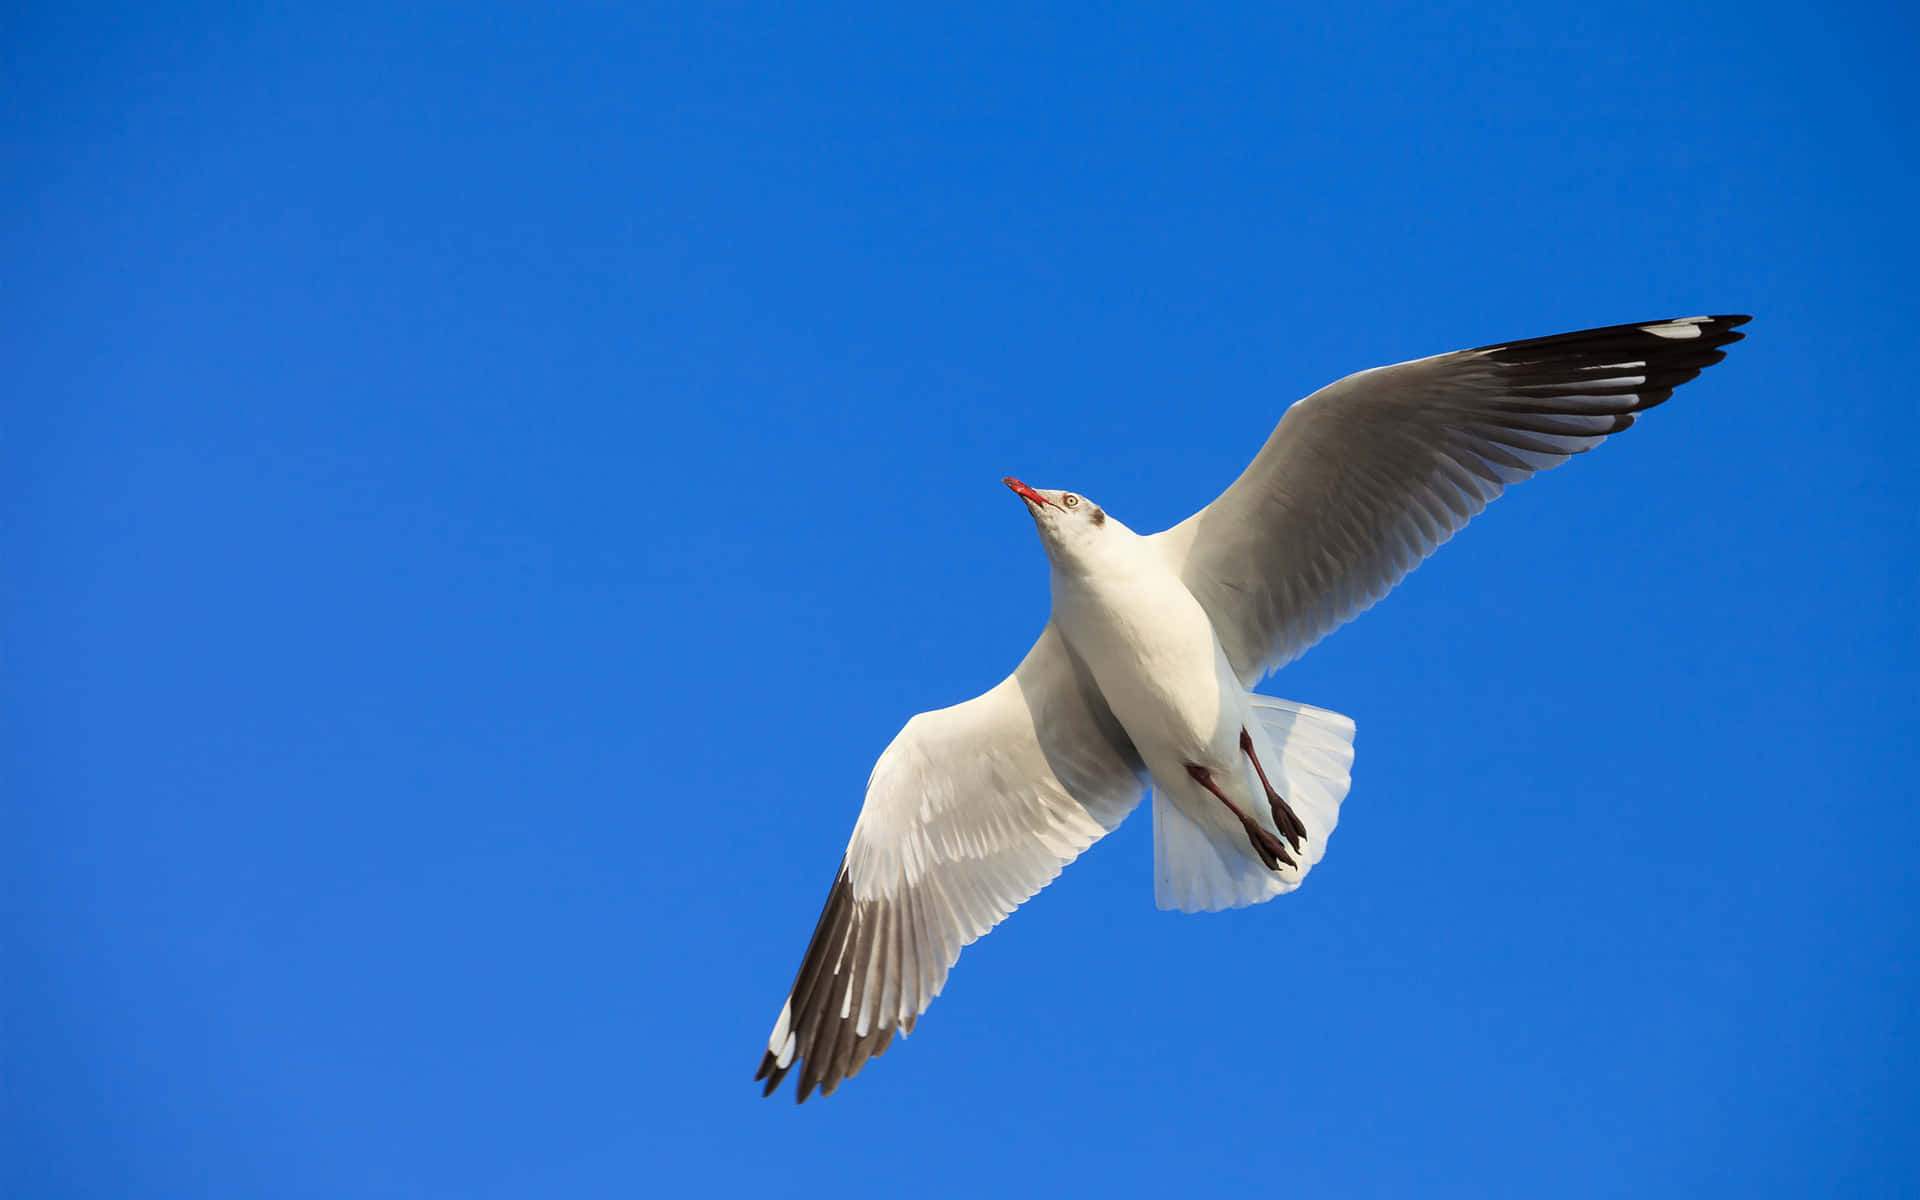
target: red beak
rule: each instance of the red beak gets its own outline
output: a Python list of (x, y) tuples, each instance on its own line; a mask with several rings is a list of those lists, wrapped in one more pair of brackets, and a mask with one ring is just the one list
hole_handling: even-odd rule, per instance
[(1003, 479), (1003, 483), (1018, 495), (1032, 504), (1037, 505), (1049, 505), (1058, 506), (1021, 481), (1010, 476)]

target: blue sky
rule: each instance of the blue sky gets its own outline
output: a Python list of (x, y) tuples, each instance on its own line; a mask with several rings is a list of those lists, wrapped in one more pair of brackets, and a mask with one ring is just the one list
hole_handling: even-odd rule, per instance
[[(1119, 1194), (1280, 1190), (1292, 1196), (1898, 1195), (1919, 1179), (1914, 591), (1919, 493), (1911, 450), (1916, 112), (1912, 13), (1891, 5), (1324, 6), (602, 5), (568, 9), (343, 4), (315, 13), (232, 5), (36, 8), (10, 21), (0, 209), (4, 566), (6, 1178), (9, 1197)], [(1351, 370), (1500, 339), (1709, 310), (1755, 313), (1746, 343), (1621, 439), (1508, 495), (1384, 602), (1265, 686), (1359, 722), (1355, 783), (1329, 856), (1300, 893), (1242, 913), (1186, 918), (1152, 908), (1149, 821), (1131, 821), (964, 958), (918, 1032), (825, 1102), (762, 1101), (750, 1079), (882, 747), (909, 715), (980, 692), (1014, 664), (1046, 617), (1044, 559), (1001, 475), (1088, 492), (1138, 530), (1171, 525), (1232, 479), (1291, 400)]]

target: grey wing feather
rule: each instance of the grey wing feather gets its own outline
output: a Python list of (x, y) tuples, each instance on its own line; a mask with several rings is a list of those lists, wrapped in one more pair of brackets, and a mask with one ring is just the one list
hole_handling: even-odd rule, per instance
[(1248, 469), (1210, 505), (1154, 539), (1210, 615), (1236, 673), (1250, 687), (1375, 602), (1510, 485), (1596, 446), (1724, 355), (1748, 317), (1726, 314), (1609, 327), (1482, 347), (1357, 373), (1320, 390), (1290, 407)]

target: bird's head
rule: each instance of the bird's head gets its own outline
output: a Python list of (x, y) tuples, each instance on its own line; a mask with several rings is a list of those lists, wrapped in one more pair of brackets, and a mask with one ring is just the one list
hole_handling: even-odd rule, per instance
[(1066, 491), (1035, 489), (1012, 476), (1002, 482), (1025, 502), (1050, 560), (1057, 566), (1067, 568), (1086, 563), (1119, 529), (1119, 523), (1109, 518), (1100, 506), (1085, 496)]

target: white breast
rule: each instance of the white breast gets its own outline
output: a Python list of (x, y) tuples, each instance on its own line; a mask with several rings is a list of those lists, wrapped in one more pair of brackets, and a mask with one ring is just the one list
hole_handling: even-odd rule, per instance
[(1157, 776), (1164, 765), (1178, 770), (1178, 762), (1210, 762), (1239, 734), (1241, 689), (1217, 641), (1206, 612), (1167, 563), (1141, 539), (1129, 539), (1093, 571), (1072, 575), (1056, 570), (1053, 579), (1054, 614), (1063, 634), (1088, 666), (1108, 704)]

